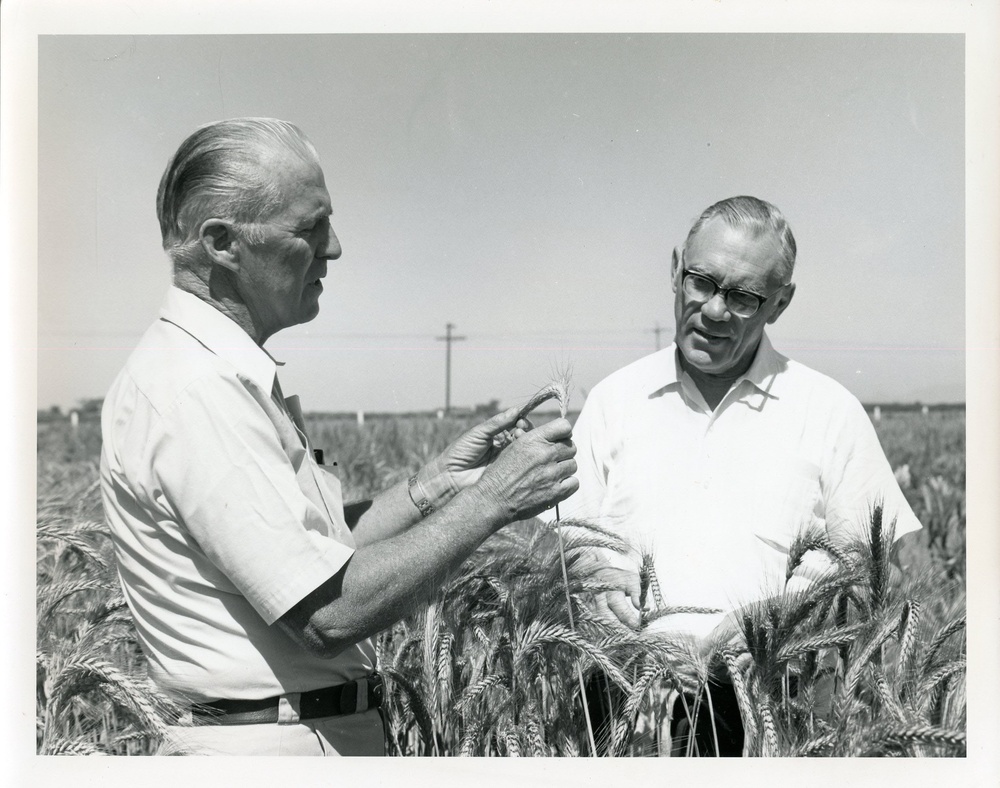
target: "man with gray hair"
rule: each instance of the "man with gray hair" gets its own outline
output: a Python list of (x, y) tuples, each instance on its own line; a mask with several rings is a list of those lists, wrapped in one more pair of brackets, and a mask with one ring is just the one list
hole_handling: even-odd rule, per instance
[[(379, 710), (381, 691), (371, 637), (409, 612), (488, 536), (510, 522), (531, 517), (577, 489), (569, 422), (561, 418), (527, 433), (515, 407), (468, 431), (410, 479), (361, 504), (343, 506), (339, 479), (315, 458), (296, 398), (282, 395), (275, 361), (262, 347), (276, 331), (316, 318), (329, 262), (340, 258), (341, 246), (331, 226), (332, 205), (315, 148), (294, 125), (273, 119), (238, 119), (205, 125), (184, 141), (165, 169), (156, 201), (164, 247), (173, 262), (174, 278), (160, 313), (109, 390), (102, 417), (101, 486), (122, 584), (154, 682), (192, 706), (192, 725), (172, 727), (167, 742), (175, 750), (200, 754), (381, 755), (385, 749)], [(511, 431), (518, 438), (500, 451), (494, 439)]]
[[(790, 306), (796, 287), (792, 280), (797, 244), (779, 209), (755, 197), (739, 196), (713, 204), (695, 221), (682, 247), (673, 251), (671, 270), (676, 336), (673, 345), (615, 372), (593, 388), (574, 428), (580, 489), (562, 508), (564, 515), (594, 519), (625, 534), (638, 549), (651, 552), (658, 594), (669, 608), (720, 612), (680, 612), (657, 619), (651, 628), (694, 638), (699, 645), (709, 646), (722, 631), (727, 610), (783, 590), (788, 546), (805, 529), (822, 528), (835, 540), (863, 536), (873, 504), (883, 503), (887, 522), (895, 518), (897, 537), (920, 528), (894, 477), (868, 417), (858, 400), (835, 381), (776, 352), (764, 331)], [(722, 754), (740, 755), (742, 734), (734, 696), (722, 690), (713, 697)], [(640, 617), (624, 592), (608, 592), (600, 604), (626, 624), (636, 626)], [(803, 573), (789, 580), (789, 589), (799, 588), (823, 568), (819, 554), (811, 554)], [(636, 556), (608, 556), (617, 567), (637, 572), (642, 560)]]

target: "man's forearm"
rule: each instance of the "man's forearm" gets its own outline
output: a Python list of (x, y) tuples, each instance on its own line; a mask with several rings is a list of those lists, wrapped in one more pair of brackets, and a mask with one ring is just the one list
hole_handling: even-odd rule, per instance
[[(412, 527), (405, 527), (393, 536), (374, 542), (359, 543), (355, 554), (343, 569), (290, 610), (277, 623), (313, 653), (331, 656), (349, 645), (385, 629), (430, 596), (450, 571), (457, 567), (486, 538), (508, 521), (501, 507), (478, 489), (469, 489), (458, 495), (450, 504)], [(363, 516), (363, 521), (383, 512), (379, 523), (400, 522), (407, 519), (393, 510), (404, 510), (404, 503), (417, 512), (410, 499), (404, 483), (392, 488), (377, 499)], [(384, 530), (381, 526), (372, 526), (369, 535)]]
[[(439, 498), (450, 502), (409, 527), (422, 514), (413, 503), (405, 484), (396, 485), (374, 501), (355, 524), (356, 551), (340, 571), (281, 616), (279, 626), (308, 650), (328, 656), (391, 625), (425, 599), (487, 537), (507, 523), (532, 517), (576, 491), (574, 448), (569, 441), (570, 423), (562, 418), (546, 424), (511, 445), (486, 468), (475, 483), (456, 493), (446, 490)], [(428, 478), (433, 488), (442, 475), (431, 473)]]
[(344, 508), (345, 519), (359, 548), (394, 537), (411, 527), (423, 518), (409, 497), (406, 483), (402, 482), (387, 489), (371, 500), (347, 504)]
[(370, 509), (373, 504), (373, 500), (363, 500), (350, 503), (344, 505), (344, 517), (347, 525), (350, 530), (354, 531), (362, 516)]
[[(346, 521), (358, 546), (372, 544), (392, 537), (411, 527), (424, 518), (410, 494), (409, 481), (396, 484), (376, 496), (373, 500), (354, 503), (346, 505), (344, 511)], [(430, 503), (436, 511), (451, 501), (457, 491), (448, 483), (436, 468), (436, 463), (432, 461), (429, 465), (421, 468), (417, 475), (419, 481), (416, 487), (418, 496), (427, 495)]]

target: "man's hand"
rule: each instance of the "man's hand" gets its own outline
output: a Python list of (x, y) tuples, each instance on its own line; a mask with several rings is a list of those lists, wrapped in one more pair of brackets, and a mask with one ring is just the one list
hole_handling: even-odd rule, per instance
[(624, 626), (634, 631), (639, 629), (641, 624), (640, 583), (638, 574), (633, 571), (608, 567), (604, 567), (597, 570), (592, 576), (600, 582), (618, 587), (597, 593), (594, 599), (595, 609), (599, 617), (614, 626)]
[(578, 558), (574, 572), (585, 576), (606, 588), (594, 594), (593, 601), (594, 611), (601, 620), (615, 627), (623, 626), (633, 630), (639, 630), (641, 623), (641, 586), (638, 572), (633, 569), (625, 569), (612, 566), (603, 552), (593, 549), (586, 549)]
[(512, 407), (465, 432), (421, 470), (418, 477), (432, 502), (439, 506), (451, 499), (455, 494), (479, 481), (485, 468), (498, 457), (503, 447), (513, 438), (520, 437), (532, 428), (529, 421), (519, 418), (519, 407)]
[(730, 646), (738, 639), (742, 637), (742, 627), (740, 618), (743, 612), (741, 607), (727, 613), (711, 632), (701, 640), (701, 649), (704, 656), (714, 651)]
[[(494, 456), (490, 455), (488, 464), (482, 469), (480, 478), (474, 488), (497, 505), (507, 523), (532, 518), (574, 493), (579, 485), (573, 475), (578, 467), (573, 457), (577, 451), (570, 439), (572, 425), (564, 418), (558, 418), (524, 434)], [(491, 437), (515, 424), (517, 411), (509, 410), (485, 423), (489, 428), (484, 432)]]

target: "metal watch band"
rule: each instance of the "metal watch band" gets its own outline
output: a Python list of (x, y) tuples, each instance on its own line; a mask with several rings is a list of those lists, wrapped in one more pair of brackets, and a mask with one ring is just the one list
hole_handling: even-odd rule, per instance
[(422, 517), (426, 517), (434, 512), (434, 507), (426, 497), (421, 488), (418, 493), (420, 497), (418, 498), (414, 496), (414, 488), (418, 486), (417, 475), (415, 474), (408, 480), (408, 493), (411, 500), (421, 514)]

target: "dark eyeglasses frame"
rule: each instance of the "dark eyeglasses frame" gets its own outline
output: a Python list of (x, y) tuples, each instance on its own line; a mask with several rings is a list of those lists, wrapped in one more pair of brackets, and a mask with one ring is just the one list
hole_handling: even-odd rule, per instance
[[(749, 318), (756, 314), (764, 303), (786, 287), (788, 283), (782, 285), (774, 291), (766, 296), (737, 288), (723, 288), (715, 280), (708, 276), (682, 267), (682, 289), (688, 277), (693, 276), (704, 280), (712, 284), (714, 288), (712, 294), (702, 300), (702, 303), (708, 303), (717, 293), (721, 292), (727, 308), (731, 313), (742, 318)], [(746, 315), (742, 313), (733, 307), (729, 300), (730, 293), (738, 293), (755, 298), (757, 303), (754, 309)], [(684, 293), (690, 298), (695, 299), (701, 297), (688, 292), (685, 288)]]

